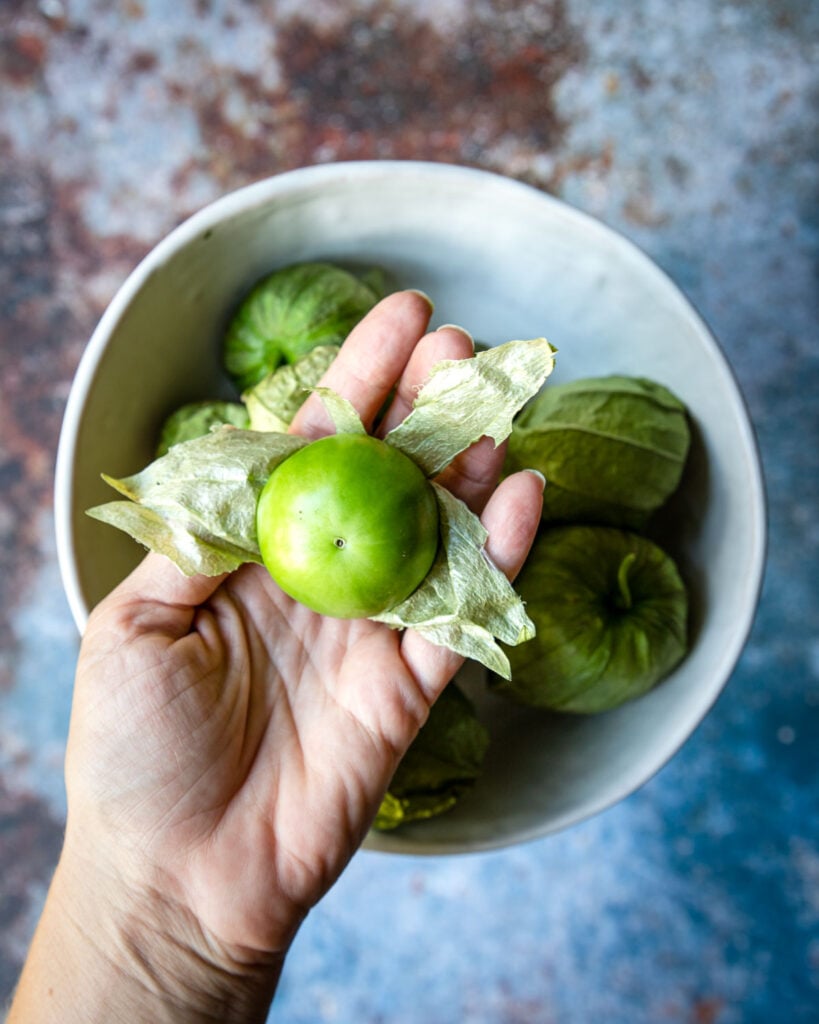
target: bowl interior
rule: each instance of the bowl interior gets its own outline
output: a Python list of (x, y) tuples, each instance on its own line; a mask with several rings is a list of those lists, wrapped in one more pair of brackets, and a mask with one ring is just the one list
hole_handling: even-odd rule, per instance
[(693, 593), (692, 649), (678, 669), (646, 697), (604, 715), (577, 717), (524, 710), (487, 693), (475, 665), (460, 675), (489, 726), (493, 742), (480, 784), (448, 815), (367, 839), (371, 848), (417, 853), (489, 848), (539, 836), (585, 818), (630, 793), (663, 765), (697, 725), (725, 683), (741, 650), (755, 610), (764, 559), (764, 505), (757, 451), (743, 402), (728, 366), (707, 328), (676, 287), (641, 251), (600, 223), (533, 189), (491, 174), (441, 165), (385, 162), (323, 166), (286, 174), (225, 197), (186, 222), (159, 245), (129, 278), (105, 314), (85, 354), (70, 396), (59, 450), (56, 494), (58, 547), (65, 586), (80, 630), (91, 608), (134, 566), (142, 551), (127, 537), (84, 516), (84, 509), (115, 497), (99, 478), (102, 471), (119, 477), (139, 470), (151, 459), (157, 431), (164, 416), (184, 401), (231, 395), (219, 365), (222, 330), (235, 303), (255, 280), (279, 265), (314, 258), (386, 267), (401, 286), (422, 288), (436, 301), (435, 323), (460, 322), (485, 343), (544, 335), (559, 348), (554, 381), (615, 372), (647, 376), (667, 385), (689, 406), (696, 438), (682, 487), (656, 526), (659, 538), (678, 561)]

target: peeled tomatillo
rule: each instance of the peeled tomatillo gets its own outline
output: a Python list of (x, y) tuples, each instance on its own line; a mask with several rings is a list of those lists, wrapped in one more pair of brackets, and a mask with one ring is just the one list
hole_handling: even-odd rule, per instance
[(398, 449), (366, 434), (337, 434), (315, 441), (294, 453), (275, 469), (262, 490), (257, 507), (257, 532), (262, 558), (272, 577), (287, 594), (318, 613), (339, 618), (369, 617), (390, 609), (408, 597), (427, 575), (438, 549), (438, 510), (434, 491), (419, 467)]

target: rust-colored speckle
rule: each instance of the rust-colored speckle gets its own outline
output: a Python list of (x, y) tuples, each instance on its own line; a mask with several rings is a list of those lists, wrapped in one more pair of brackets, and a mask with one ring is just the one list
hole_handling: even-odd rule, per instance
[(140, 74), (153, 71), (156, 69), (159, 62), (156, 54), (146, 50), (138, 50), (131, 54), (127, 64), (126, 73), (133, 73)]
[(703, 998), (696, 1001), (692, 1009), (691, 1024), (717, 1024), (721, 1014), (725, 1007), (724, 1002), (718, 998)]
[[(178, 79), (173, 85), (175, 99), (197, 111), (206, 156), (184, 169), (183, 175), (202, 169), (226, 189), (277, 171), (321, 161), (376, 158), (421, 159), (493, 166), (492, 151), (513, 142), (516, 148), (539, 154), (557, 149), (566, 128), (554, 104), (553, 88), (568, 69), (583, 58), (583, 42), (569, 21), (562, 0), (542, 5), (540, 22), (532, 26), (521, 16), (530, 4), (516, 2), (479, 4), (464, 24), (446, 31), (406, 10), (399, 19), (390, 4), (375, 5), (364, 15), (352, 12), (347, 20), (324, 25), (298, 16), (276, 24), (276, 59), (281, 72), (278, 84), (266, 87), (257, 75), (220, 70), (221, 89), (203, 92)], [(237, 119), (236, 107), (250, 112)]]
[(623, 206), (623, 213), (629, 222), (642, 227), (657, 227), (667, 222), (669, 218), (668, 214), (658, 211), (653, 202), (651, 195), (639, 193), (627, 199)]
[(634, 59), (629, 62), (628, 69), (631, 81), (635, 87), (640, 92), (645, 92), (652, 87), (654, 81), (653, 77), (644, 67), (639, 60)]
[[(518, 143), (527, 142), (541, 149), (553, 149), (565, 128), (553, 107), (552, 87), (579, 56), (579, 42), (566, 46), (570, 32), (562, 2), (551, 4), (546, 29), (531, 34), (522, 26), (517, 32), (507, 18), (481, 17), (479, 12), (453, 36), (443, 34), (427, 21), (407, 19), (395, 20), (388, 6), (379, 7), (365, 19), (354, 19), (339, 29), (323, 31), (296, 19), (279, 34), (279, 54), (289, 93), (301, 107), (308, 146), (312, 132), (322, 135), (327, 125), (342, 120), (347, 130), (387, 142), (391, 156), (461, 160), (472, 127), (480, 129), (484, 148), (512, 134)], [(522, 4), (506, 4), (507, 13)]]
[(21, 31), (6, 38), (0, 37), (0, 75), (9, 82), (18, 86), (25, 86), (40, 78), (47, 53), (46, 41), (41, 35), (32, 31)]
[(127, 18), (134, 20), (142, 20), (145, 16), (145, 9), (140, 0), (122, 0), (120, 5), (123, 13)]

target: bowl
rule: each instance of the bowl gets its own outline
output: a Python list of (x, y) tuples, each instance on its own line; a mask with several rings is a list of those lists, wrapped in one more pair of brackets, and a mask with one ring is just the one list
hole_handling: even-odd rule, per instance
[(125, 535), (85, 517), (84, 510), (112, 497), (99, 474), (128, 475), (150, 462), (159, 425), (166, 414), (187, 400), (231, 395), (220, 365), (221, 335), (231, 309), (254, 281), (280, 265), (314, 259), (384, 266), (402, 287), (420, 288), (434, 298), (436, 323), (461, 323), (487, 344), (544, 334), (559, 349), (554, 382), (617, 372), (651, 377), (672, 389), (690, 409), (695, 438), (683, 483), (658, 525), (659, 537), (675, 556), (692, 590), (692, 649), (678, 668), (648, 695), (603, 715), (580, 717), (523, 709), (487, 692), (479, 667), (468, 664), (460, 677), (490, 729), (491, 747), (478, 785), (445, 815), (367, 838), (368, 848), (403, 853), (451, 853), (494, 848), (540, 837), (581, 821), (626, 797), (657, 772), (689, 737), (729, 679), (753, 621), (763, 571), (766, 527), (763, 485), (754, 434), (736, 381), (712, 334), (678, 288), (641, 250), (600, 222), (533, 188), (488, 172), (441, 164), (381, 161), (322, 165), (281, 174), (226, 195), (187, 220), (160, 242), (126, 280), (104, 314), (83, 355), (68, 401), (58, 449), (55, 503), (59, 562), (72, 613), (81, 632), (90, 610), (138, 561), (142, 550)]

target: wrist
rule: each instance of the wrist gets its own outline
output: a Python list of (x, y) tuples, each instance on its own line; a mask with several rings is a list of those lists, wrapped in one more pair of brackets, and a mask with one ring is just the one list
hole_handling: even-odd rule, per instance
[(130, 1024), (152, 1024), (218, 1021), (223, 1024), (265, 1022), (284, 960), (284, 952), (261, 957), (249, 951), (228, 949), (206, 934), (191, 912), (155, 889), (104, 872), (98, 861), (89, 862), (65, 846), (51, 886), (8, 1024), (59, 1021), (63, 1024), (126, 1021)]

